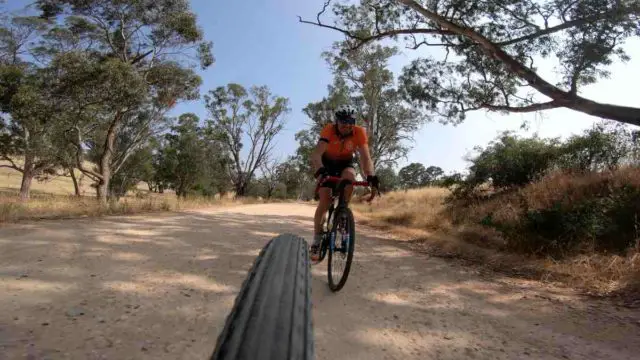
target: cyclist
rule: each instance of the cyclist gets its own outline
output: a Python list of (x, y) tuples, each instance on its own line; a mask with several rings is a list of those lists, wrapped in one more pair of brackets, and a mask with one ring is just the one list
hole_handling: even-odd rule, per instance
[[(312, 154), (312, 165), (315, 170), (315, 177), (319, 181), (326, 176), (334, 176), (351, 181), (355, 181), (356, 176), (354, 155), (356, 151), (360, 154), (361, 165), (369, 183), (377, 189), (380, 182), (373, 172), (373, 165), (369, 151), (367, 134), (363, 127), (355, 125), (356, 119), (356, 110), (350, 106), (341, 106), (335, 112), (335, 123), (328, 124), (322, 129), (319, 140)], [(319, 203), (314, 216), (314, 238), (310, 250), (311, 260), (316, 262), (319, 258), (319, 249), (322, 238), (322, 221), (330, 205), (331, 194), (337, 183), (324, 183), (319, 190)], [(353, 186), (347, 185), (344, 191), (345, 199), (348, 203), (351, 198)]]

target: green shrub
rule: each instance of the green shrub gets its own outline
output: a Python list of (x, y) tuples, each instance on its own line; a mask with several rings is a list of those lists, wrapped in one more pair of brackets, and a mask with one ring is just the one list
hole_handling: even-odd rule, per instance
[(622, 254), (635, 244), (638, 238), (640, 206), (640, 168), (626, 168), (614, 172), (606, 173), (592, 173), (580, 175), (561, 173), (552, 174), (538, 183), (532, 184), (522, 189), (516, 194), (499, 195), (488, 201), (482, 202), (466, 211), (480, 211), (474, 218), (477, 223), (493, 228), (502, 234), (509, 248), (515, 251), (543, 255), (561, 256), (583, 252), (602, 252)]

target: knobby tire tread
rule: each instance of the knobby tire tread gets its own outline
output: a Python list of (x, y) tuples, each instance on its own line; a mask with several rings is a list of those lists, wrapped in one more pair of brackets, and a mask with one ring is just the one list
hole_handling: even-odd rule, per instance
[[(340, 281), (336, 285), (333, 281), (332, 273), (333, 267), (333, 251), (328, 248), (328, 280), (330, 289), (334, 292), (340, 291), (344, 287), (349, 275), (355, 248), (355, 223), (353, 214), (350, 208), (346, 207), (342, 207), (336, 210), (332, 226), (332, 232), (336, 232), (340, 217), (341, 217), (343, 212), (346, 212), (348, 218), (348, 222), (350, 239), (350, 246), (347, 255), (347, 259), (343, 275)], [(338, 241), (336, 233), (335, 240)]]
[(282, 234), (272, 239), (261, 251), (244, 281), (217, 341), (216, 346), (209, 360), (237, 360), (244, 359), (267, 360), (283, 359), (292, 360), (310, 360), (314, 358), (314, 346), (311, 304), (311, 276), (307, 243), (303, 238), (292, 234)]

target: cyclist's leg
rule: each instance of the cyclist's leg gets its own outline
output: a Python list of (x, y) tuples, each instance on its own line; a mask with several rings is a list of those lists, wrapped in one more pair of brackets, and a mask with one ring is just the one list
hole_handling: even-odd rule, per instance
[(318, 192), (319, 192), (319, 201), (314, 217), (314, 234), (320, 234), (322, 231), (322, 221), (330, 205), (331, 188), (325, 187), (321, 187)]
[[(355, 182), (356, 180), (356, 173), (355, 169), (351, 166), (350, 166), (343, 169), (341, 174), (341, 178), (344, 179), (352, 181), (350, 182)], [(345, 186), (344, 194), (347, 205), (350, 201), (353, 193), (353, 185), (347, 185), (349, 186)]]
[(322, 187), (318, 190), (319, 196), (319, 201), (314, 217), (314, 233), (309, 252), (311, 261), (315, 262), (320, 260), (320, 248), (322, 240), (322, 224), (326, 213), (330, 205), (331, 197), (331, 189), (326, 187)]
[[(315, 261), (319, 259), (319, 253), (322, 236), (322, 226), (325, 215), (327, 212), (331, 202), (331, 195), (335, 185), (332, 183), (324, 183), (318, 191), (319, 202), (314, 215), (314, 231), (312, 244), (310, 250), (311, 260)], [(333, 162), (323, 156), (322, 161), (323, 165), (330, 175), (334, 176), (338, 176), (339, 172), (337, 173)]]

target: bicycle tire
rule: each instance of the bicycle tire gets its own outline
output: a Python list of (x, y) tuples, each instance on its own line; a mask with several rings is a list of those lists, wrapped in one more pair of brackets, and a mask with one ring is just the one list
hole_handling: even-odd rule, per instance
[[(332, 233), (336, 233), (337, 227), (342, 213), (345, 212), (347, 217), (347, 222), (349, 229), (349, 235), (350, 243), (348, 248), (347, 257), (345, 268), (340, 281), (336, 284), (333, 280), (332, 274), (333, 268), (334, 251), (330, 246), (328, 253), (328, 278), (329, 288), (334, 292), (340, 291), (344, 286), (348, 278), (350, 272), (350, 268), (352, 263), (355, 245), (355, 223), (352, 211), (347, 207), (341, 207), (335, 211), (334, 220), (332, 229)], [(334, 236), (334, 241), (337, 241), (336, 236)]]
[(314, 356), (314, 344), (311, 305), (311, 276), (307, 243), (303, 238), (292, 234), (281, 234), (268, 242), (257, 257), (242, 285), (218, 339), (210, 360), (235, 360), (246, 359), (269, 360), (281, 359), (296, 360), (312, 360)]

